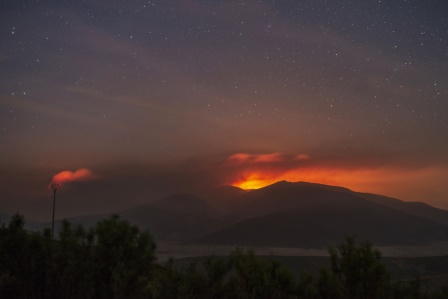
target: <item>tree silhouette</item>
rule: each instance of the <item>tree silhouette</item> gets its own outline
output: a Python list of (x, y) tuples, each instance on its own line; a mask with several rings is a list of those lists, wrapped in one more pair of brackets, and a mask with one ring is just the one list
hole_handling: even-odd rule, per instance
[(15, 214), (7, 225), (3, 223), (0, 227), (0, 298), (205, 298), (300, 298), (304, 299), (345, 298), (353, 299), (362, 298), (395, 298), (434, 299), (447, 298), (448, 286), (437, 292), (428, 293), (422, 290), (419, 279), (403, 282), (391, 280), (387, 269), (381, 262), (381, 254), (367, 242), (358, 242), (352, 237), (347, 238), (344, 243), (329, 250), (331, 268), (322, 270), (316, 280), (304, 271), (297, 279), (288, 268), (272, 258), (262, 258), (255, 255), (253, 251), (236, 249), (228, 257), (210, 257), (200, 262), (194, 262), (185, 267), (178, 267), (175, 260), (170, 260), (164, 264), (156, 264), (155, 244), (148, 232), (144, 232), (115, 215), (98, 223), (88, 231), (81, 226), (74, 226), (64, 220), (57, 239), (53, 239), (50, 228), (41, 232), (29, 232), (24, 229), (24, 217)]

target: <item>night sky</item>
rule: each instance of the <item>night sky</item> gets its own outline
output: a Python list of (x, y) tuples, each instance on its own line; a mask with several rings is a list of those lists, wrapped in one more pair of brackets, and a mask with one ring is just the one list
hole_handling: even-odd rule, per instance
[[(46, 218), (53, 194), (46, 188), (51, 181), (65, 184), (60, 191), (60, 217), (121, 208), (145, 201), (160, 195), (226, 184), (255, 188), (283, 179), (294, 181), (304, 180), (345, 186), (357, 190), (394, 196), (405, 200), (422, 201), (448, 209), (448, 8), (446, 1), (395, 0), (389, 1), (344, 0), (270, 1), (202, 1), (198, 0), (136, 1), (93, 0), (89, 1), (1, 1), (0, 10), (0, 212), (22, 212), (36, 218)], [(59, 181), (52, 177), (62, 171), (72, 171)]]

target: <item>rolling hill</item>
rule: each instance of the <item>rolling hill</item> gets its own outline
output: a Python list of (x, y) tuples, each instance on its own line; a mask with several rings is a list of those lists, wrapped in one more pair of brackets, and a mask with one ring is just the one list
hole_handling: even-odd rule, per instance
[(119, 213), (123, 218), (129, 220), (130, 222), (150, 231), (156, 240), (171, 241), (186, 241), (214, 231), (224, 226), (223, 222), (218, 219), (214, 211), (200, 198), (190, 194), (180, 194), (167, 197), (153, 203), (139, 206), (135, 208), (123, 211)]
[[(156, 241), (177, 242), (181, 242), (191, 240), (224, 227), (226, 222), (219, 219), (216, 215), (215, 211), (204, 201), (195, 195), (187, 194), (176, 194), (159, 200), (128, 209), (116, 212), (120, 217), (141, 228), (149, 231)], [(113, 215), (109, 214), (90, 215), (70, 218), (68, 220), (75, 225), (80, 224), (86, 227), (92, 227), (98, 222)], [(61, 220), (55, 223), (56, 232), (61, 226)], [(43, 226), (50, 227), (51, 223), (47, 223)]]
[[(325, 247), (340, 242), (346, 235), (355, 235), (362, 239), (368, 240), (377, 245), (418, 244), (448, 240), (448, 227), (444, 221), (444, 211), (430, 207), (421, 211), (415, 211), (412, 206), (398, 200), (386, 198), (374, 195), (367, 195), (368, 199), (357, 193), (344, 188), (306, 183), (300, 183), (278, 182), (278, 183), (238, 196), (238, 204), (233, 211), (237, 214), (244, 216), (244, 220), (218, 231), (198, 239), (197, 243), (236, 245), (299, 247)], [(378, 204), (377, 197), (384, 200)], [(437, 216), (432, 218), (432, 213)]]
[[(247, 191), (234, 187), (225, 187), (210, 189), (200, 197), (190, 194), (179, 194), (170, 196), (129, 209), (117, 211), (120, 216), (143, 229), (150, 231), (156, 241), (179, 243), (221, 245), (247, 245), (256, 246), (321, 248), (339, 243), (348, 235), (355, 235), (360, 239), (368, 240), (377, 245), (414, 245), (448, 241), (448, 212), (420, 202), (407, 202), (380, 195), (355, 192), (345, 188), (304, 182), (293, 183), (282, 181), (260, 189)], [(90, 227), (100, 220), (110, 216), (109, 214), (70, 218), (70, 222)], [(51, 223), (37, 224), (33, 223), (33, 227), (50, 227)]]

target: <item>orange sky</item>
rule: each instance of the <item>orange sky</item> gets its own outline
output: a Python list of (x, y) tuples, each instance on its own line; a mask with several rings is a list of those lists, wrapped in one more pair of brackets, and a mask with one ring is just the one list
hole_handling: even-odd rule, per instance
[(50, 184), (58, 184), (61, 186), (67, 183), (78, 181), (86, 181), (91, 180), (97, 178), (97, 175), (96, 175), (90, 170), (86, 168), (82, 168), (74, 171), (66, 170), (59, 172), (53, 176), (53, 177)]
[(312, 157), (304, 154), (296, 155), (285, 155), (280, 153), (262, 154), (252, 154), (240, 153), (230, 156), (226, 161), (227, 165), (236, 169), (231, 185), (245, 189), (257, 189), (274, 183), (281, 180), (293, 182), (302, 181), (332, 185), (341, 186), (357, 191), (374, 193), (397, 197), (404, 200), (416, 200), (425, 201), (429, 198), (415, 198), (423, 195), (415, 191), (416, 187), (425, 190), (443, 184), (443, 178), (447, 170), (439, 167), (405, 168), (385, 166), (381, 167), (358, 167), (354, 166), (346, 167), (337, 164), (328, 166), (314, 162)]
[[(166, 166), (158, 169), (145, 185), (153, 181), (165, 181), (169, 178), (173, 181), (164, 183), (178, 185), (183, 182), (193, 188), (217, 185), (232, 185), (244, 189), (258, 189), (282, 180), (293, 182), (303, 181), (345, 187), (355, 191), (374, 193), (398, 198), (407, 201), (423, 201), (439, 206), (445, 206), (445, 181), (448, 170), (441, 166), (402, 165), (398, 163), (394, 165), (389, 162), (382, 164), (377, 161), (371, 163), (354, 158), (350, 160), (331, 158), (303, 153), (287, 154), (279, 152), (253, 153), (240, 152), (226, 157), (223, 163), (211, 165), (207, 164), (201, 166), (199, 162), (171, 168)], [(109, 177), (101, 175), (101, 177), (88, 168), (82, 168), (74, 171), (68, 170), (60, 171), (52, 177), (51, 183), (56, 183), (62, 186), (71, 182), (88, 181), (99, 179), (106, 181), (118, 175), (116, 173)], [(131, 175), (123, 172), (121, 180), (125, 180)], [(172, 186), (167, 189), (177, 189)], [(137, 180), (134, 176), (131, 180)], [(196, 168), (192, 169), (193, 164)]]

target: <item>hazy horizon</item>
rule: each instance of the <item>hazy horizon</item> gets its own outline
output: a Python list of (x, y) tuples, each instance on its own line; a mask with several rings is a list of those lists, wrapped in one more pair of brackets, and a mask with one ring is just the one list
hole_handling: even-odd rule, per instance
[(222, 185), (256, 188), (281, 180), (304, 181), (343, 186), (354, 190), (391, 196), (407, 201), (421, 201), (448, 210), (448, 77), (448, 21), (444, 1), (421, 2), (416, 0), (383, 2), (359, 1), (330, 2), (326, 1), (218, 1), (184, 0), (143, 2), (135, 0), (125, 2), (97, 0), (85, 2), (26, 1), (0, 3), (0, 79), (0, 212), (22, 212), (43, 219), (50, 215), (53, 194), (47, 188), (54, 178), (66, 185), (58, 192), (57, 217), (120, 209), (177, 192), (199, 192), (205, 188)]

